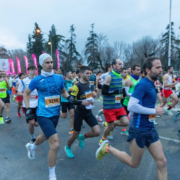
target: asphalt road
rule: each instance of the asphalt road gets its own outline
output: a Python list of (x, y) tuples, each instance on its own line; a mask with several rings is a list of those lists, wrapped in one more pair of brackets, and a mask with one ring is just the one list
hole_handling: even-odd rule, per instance
[[(60, 180), (156, 180), (156, 164), (146, 148), (141, 164), (137, 169), (133, 169), (122, 163), (110, 154), (105, 157), (100, 161), (97, 161), (95, 157), (95, 153), (98, 147), (100, 137), (85, 140), (85, 147), (82, 151), (78, 145), (78, 139), (72, 146), (72, 150), (75, 156), (75, 159), (68, 159), (64, 151), (64, 147), (66, 144), (69, 136), (68, 132), (69, 128), (69, 116), (65, 119), (60, 118), (57, 129), (60, 141), (60, 148), (58, 154), (58, 159), (56, 169), (57, 179)], [(29, 160), (27, 157), (27, 152), (24, 145), (31, 140), (28, 131), (28, 125), (27, 125), (23, 114), (21, 118), (17, 117), (17, 107), (16, 103), (12, 103), (11, 106), (10, 116), (12, 120), (11, 124), (0, 125), (0, 180), (48, 180), (48, 166), (47, 157), (49, 146), (47, 142), (44, 143), (37, 148), (35, 160)], [(180, 122), (174, 123), (172, 115), (171, 117), (166, 114), (156, 120), (160, 123), (156, 127), (159, 134), (162, 138), (161, 140), (163, 148), (168, 164), (168, 180), (176, 180), (180, 179), (179, 175), (180, 159), (180, 136), (176, 135), (180, 127)], [(117, 127), (114, 131), (114, 139), (110, 141), (111, 145), (118, 149), (129, 153), (129, 147), (128, 142), (126, 142), (127, 137), (120, 135), (121, 128)], [(101, 107), (101, 102), (96, 102), (93, 112), (95, 115)], [(82, 129), (82, 133), (86, 132), (90, 129), (86, 123), (84, 128)], [(36, 137), (40, 132), (39, 126), (35, 131)], [(172, 110), (174, 115), (179, 108), (178, 108)], [(101, 125), (101, 135), (103, 131), (103, 129)]]

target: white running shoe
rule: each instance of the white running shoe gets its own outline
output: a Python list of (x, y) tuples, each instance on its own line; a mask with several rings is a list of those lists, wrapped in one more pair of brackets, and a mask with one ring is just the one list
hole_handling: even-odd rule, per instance
[(169, 114), (167, 115), (173, 116), (172, 112), (170, 111), (172, 110), (165, 109), (165, 111)]
[(158, 125), (157, 121), (154, 120), (154, 125)]
[(29, 143), (27, 143), (25, 147), (26, 147), (28, 155), (28, 158), (32, 160), (35, 159), (35, 151), (31, 150), (31, 144)]
[(55, 177), (49, 177), (49, 180), (57, 180), (57, 178)]
[(101, 116), (96, 115), (96, 119), (99, 120), (97, 121), (102, 123), (103, 122), (103, 118), (102, 120)]
[(113, 137), (112, 130), (109, 135), (109, 136), (106, 137), (111, 140), (113, 139)]

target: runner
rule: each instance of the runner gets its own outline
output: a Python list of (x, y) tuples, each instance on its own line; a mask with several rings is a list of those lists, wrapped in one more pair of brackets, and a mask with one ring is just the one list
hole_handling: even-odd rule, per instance
[[(4, 104), (1, 98), (0, 99), (0, 124), (4, 124), (3, 116)], [(6, 72), (1, 69), (0, 70), (0, 77), (6, 77)]]
[(156, 99), (156, 92), (154, 87), (154, 83), (161, 74), (162, 72), (162, 67), (161, 62), (159, 58), (147, 58), (143, 66), (143, 70), (145, 71), (146, 77), (139, 82), (136, 86), (134, 91), (130, 99), (128, 107), (129, 111), (134, 112), (133, 120), (130, 126), (129, 131), (129, 135), (128, 140), (130, 149), (131, 157), (125, 152), (117, 150), (108, 143), (108, 141), (104, 141), (96, 152), (96, 159), (101, 160), (104, 155), (108, 154), (112, 154), (119, 160), (124, 163), (133, 168), (137, 168), (140, 164), (144, 151), (144, 147), (146, 146), (154, 159), (156, 163), (157, 167), (157, 174), (158, 180), (167, 180), (167, 164), (166, 159), (163, 152), (162, 145), (159, 139), (158, 133), (154, 127), (154, 124), (150, 118), (156, 115), (163, 115), (163, 107), (155, 107)]
[(113, 60), (112, 64), (113, 68), (113, 70), (106, 78), (104, 83), (102, 92), (103, 96), (103, 110), (105, 118), (105, 119), (108, 124), (104, 131), (102, 138), (99, 143), (101, 144), (106, 139), (108, 135), (113, 139), (112, 133), (110, 136), (110, 132), (114, 129), (115, 126), (127, 126), (129, 125), (129, 121), (125, 110), (121, 103), (121, 98), (123, 94), (122, 81), (122, 77), (120, 73), (120, 72), (122, 69), (123, 64), (121, 60), (117, 59), (118, 60)]
[[(24, 109), (22, 107), (23, 96), (18, 96), (17, 94), (16, 98), (17, 104), (18, 102), (17, 112), (17, 116), (20, 117), (21, 117), (20, 108), (21, 110), (21, 107), (24, 114)], [(16, 93), (18, 89), (18, 87), (21, 82), (25, 77), (24, 73), (21, 73), (17, 76), (19, 77), (18, 82), (16, 79)]]
[(72, 79), (74, 80), (75, 79), (77, 75), (76, 76), (76, 71), (72, 71)]
[(7, 77), (4, 77), (0, 75), (0, 97), (3, 102), (3, 103), (1, 101), (1, 105), (3, 104), (3, 107), (1, 107), (0, 118), (0, 124), (4, 124), (3, 116), (3, 112), (4, 106), (5, 104), (6, 110), (6, 117), (5, 121), (6, 123), (10, 123), (11, 121), (10, 117), (9, 119), (10, 107), (10, 98), (8, 92), (9, 88), (10, 89), (9, 85), (9, 81)]
[[(37, 127), (38, 125), (36, 113), (37, 108), (38, 104), (38, 95), (37, 90), (35, 90), (30, 93), (29, 104), (29, 106), (34, 115), (35, 118), (30, 120), (27, 120), (26, 118), (26, 122), (29, 123), (29, 131), (31, 139), (30, 142), (32, 145), (36, 140), (34, 133), (34, 127)], [(27, 69), (28, 71), (28, 77), (27, 77), (21, 81), (18, 87), (18, 91), (17, 96), (22, 97), (26, 89), (29, 85), (32, 80), (35, 76), (37, 69), (35, 65), (29, 65)], [(23, 102), (23, 107), (26, 113), (26, 107), (24, 101)]]
[[(67, 109), (68, 109), (70, 116), (70, 127), (69, 134), (73, 134), (73, 130), (74, 118), (74, 109), (75, 109), (74, 105), (71, 104), (68, 100), (61, 96), (61, 101), (62, 111), (60, 115), (63, 118), (67, 118)], [(70, 93), (72, 89), (73, 85), (72, 79), (72, 75), (71, 71), (66, 71), (65, 75), (66, 77), (64, 81), (64, 84), (66, 91)]]
[[(71, 92), (71, 96), (72, 96), (81, 103), (81, 104), (77, 106), (75, 110), (74, 123), (74, 129), (73, 133), (69, 138), (67, 144), (64, 149), (68, 158), (74, 158), (74, 156), (71, 149), (71, 145), (72, 145), (76, 138), (78, 138), (79, 142), (79, 146), (82, 150), (84, 147), (84, 141), (87, 137), (88, 138), (96, 137), (100, 135), (100, 128), (96, 119), (92, 113), (91, 109), (93, 108), (93, 100), (96, 96), (96, 95), (95, 91), (91, 91), (90, 85), (88, 81), (89, 81), (91, 72), (89, 68), (83, 65), (80, 69), (81, 77), (80, 81), (76, 83), (73, 87)], [(91, 127), (90, 131), (84, 134), (80, 134), (81, 129), (81, 125), (83, 120), (85, 120), (87, 124)]]
[(77, 76), (73, 79), (73, 84), (77, 83), (81, 77), (79, 70), (77, 70), (76, 73)]
[(96, 75), (96, 85), (97, 97), (100, 102), (102, 99), (102, 95), (101, 97), (102, 93), (102, 82), (101, 77), (102, 73), (100, 70)]
[[(105, 80), (108, 75), (112, 70), (112, 65), (110, 64), (106, 67), (108, 67), (107, 72), (108, 73), (105, 73), (100, 76), (102, 83), (103, 86), (105, 81)], [(96, 114), (96, 117), (99, 122), (103, 122), (103, 120), (101, 116), (103, 113), (103, 107), (100, 111), (99, 109), (97, 116)]]
[(179, 102), (179, 100), (176, 94), (171, 90), (178, 82), (176, 80), (173, 84), (173, 76), (172, 78), (174, 68), (172, 66), (168, 66), (168, 73), (163, 76), (163, 88), (161, 92), (162, 100), (161, 105), (159, 106), (164, 107), (166, 105), (167, 101), (167, 100), (169, 97), (173, 99), (173, 103), (166, 109), (165, 107), (165, 110), (168, 114), (172, 116), (173, 115), (171, 111), (172, 108), (176, 106), (175, 105)]
[(125, 80), (127, 80), (131, 75), (131, 67), (128, 67), (127, 70), (127, 76)]
[(70, 97), (64, 87), (64, 82), (63, 77), (58, 74), (54, 74), (53, 67), (53, 62), (52, 57), (48, 54), (44, 53), (39, 56), (39, 62), (42, 67), (41, 74), (33, 79), (26, 90), (24, 94), (24, 100), (26, 107), (26, 118), (29, 122), (29, 120), (36, 119), (34, 113), (30, 107), (29, 102), (29, 97), (32, 91), (37, 90), (38, 92), (38, 108), (36, 113), (37, 115), (37, 119), (38, 123), (42, 130), (42, 132), (37, 138), (34, 144), (26, 143), (26, 147), (28, 154), (29, 159), (35, 159), (35, 151), (38, 146), (47, 140), (50, 146), (50, 150), (48, 155), (49, 169), (49, 180), (56, 180), (55, 167), (57, 160), (57, 153), (60, 145), (58, 135), (56, 129), (55, 129), (58, 123), (60, 112), (60, 97), (61, 95), (66, 98)]

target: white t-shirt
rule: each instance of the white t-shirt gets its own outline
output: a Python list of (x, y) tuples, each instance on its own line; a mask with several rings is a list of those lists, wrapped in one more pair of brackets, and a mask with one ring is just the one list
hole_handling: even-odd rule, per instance
[(100, 79), (102, 80), (102, 84), (103, 86), (106, 78), (109, 74), (109, 72), (105, 73), (100, 76)]
[[(30, 93), (30, 103), (29, 101), (30, 108), (36, 108), (38, 105), (38, 93), (36, 89), (34, 90)], [(18, 89), (19, 92), (23, 93), (29, 85), (31, 81), (32, 80), (28, 77), (24, 79), (20, 82)], [(23, 107), (26, 107), (24, 101), (23, 99)]]

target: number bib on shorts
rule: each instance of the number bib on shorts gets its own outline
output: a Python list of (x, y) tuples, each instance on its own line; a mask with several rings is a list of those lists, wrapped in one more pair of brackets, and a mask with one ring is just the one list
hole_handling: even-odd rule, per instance
[(115, 103), (120, 103), (121, 99), (121, 95), (115, 95)]
[(156, 115), (149, 115), (149, 122), (154, 122), (156, 118)]
[(60, 106), (60, 95), (55, 95), (57, 96), (53, 96), (45, 97), (45, 107), (48, 108), (55, 107), (56, 106)]
[(92, 96), (92, 92), (90, 91), (86, 91), (88, 92), (85, 92), (86, 99), (93, 97)]

